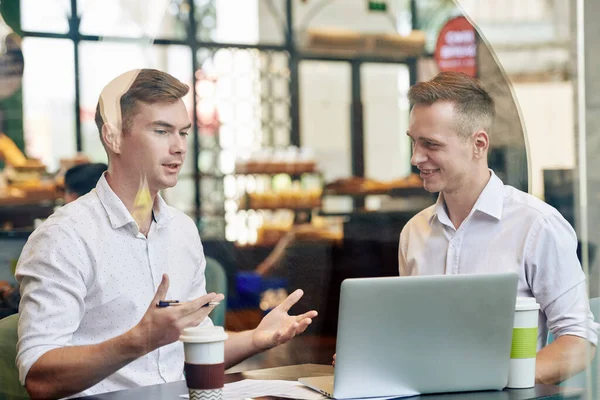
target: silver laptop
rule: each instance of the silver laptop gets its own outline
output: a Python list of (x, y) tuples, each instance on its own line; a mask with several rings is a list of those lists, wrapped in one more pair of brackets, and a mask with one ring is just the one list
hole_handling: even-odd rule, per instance
[(342, 283), (341, 290), (334, 376), (298, 379), (304, 384), (328, 396), (336, 399), (391, 396), (395, 397), (431, 393), (488, 390), (501, 390), (507, 385), (507, 381), (518, 277), (514, 273), (468, 275), (373, 278), (347, 279)]

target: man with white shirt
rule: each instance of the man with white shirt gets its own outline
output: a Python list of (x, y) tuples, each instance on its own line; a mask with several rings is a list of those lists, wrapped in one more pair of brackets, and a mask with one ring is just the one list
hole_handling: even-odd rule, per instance
[[(411, 163), (418, 168), (426, 191), (440, 193), (436, 204), (422, 211), (410, 220), (401, 231), (399, 249), (400, 276), (443, 274), (487, 273), (513, 271), (519, 275), (518, 296), (535, 297), (540, 306), (536, 383), (557, 383), (585, 368), (595, 353), (598, 327), (589, 309), (586, 279), (576, 255), (577, 239), (574, 231), (558, 211), (537, 198), (506, 185), (488, 167), (489, 134), (495, 115), (493, 100), (477, 80), (460, 73), (444, 72), (429, 81), (416, 84), (410, 89), (408, 97), (413, 107), (410, 113), (408, 135), (412, 139), (413, 151)], [(555, 336), (555, 341), (544, 347), (548, 330)]]
[[(87, 395), (179, 380), (183, 380), (183, 345), (177, 341), (183, 329), (201, 324), (213, 324), (207, 316), (214, 306), (203, 307), (206, 303), (223, 300), (222, 294), (206, 294), (204, 272), (206, 262), (197, 229), (193, 221), (183, 213), (167, 205), (158, 193), (162, 189), (175, 186), (187, 149), (187, 138), (191, 125), (183, 99), (189, 87), (168, 74), (155, 70), (145, 69), (130, 71), (114, 79), (102, 90), (96, 113), (96, 123), (109, 158), (108, 169), (93, 191), (60, 209), (32, 234), (21, 255), (16, 273), (21, 292), (17, 364), (22, 383), (33, 398), (54, 398), (76, 395)], [(229, 367), (254, 354), (287, 341), (305, 330), (316, 315), (316, 310), (297, 316), (288, 315), (288, 310), (302, 297), (302, 290), (296, 290), (278, 307), (269, 313), (254, 330), (231, 334), (225, 345), (225, 366)], [(155, 304), (164, 298), (185, 301), (182, 306), (160, 308)]]

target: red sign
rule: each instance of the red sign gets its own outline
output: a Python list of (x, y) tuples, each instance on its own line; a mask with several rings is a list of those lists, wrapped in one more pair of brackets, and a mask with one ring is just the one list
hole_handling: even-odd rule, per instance
[(462, 72), (475, 78), (477, 71), (476, 57), (477, 51), (476, 33), (474, 28), (466, 18), (461, 16), (451, 19), (444, 25), (439, 34), (434, 54), (434, 57), (439, 67), (440, 71), (451, 71)]

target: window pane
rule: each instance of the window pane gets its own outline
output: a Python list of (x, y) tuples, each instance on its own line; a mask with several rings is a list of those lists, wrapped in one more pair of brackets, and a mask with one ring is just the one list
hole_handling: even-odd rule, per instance
[(36, 0), (20, 0), (21, 8), (21, 28), (26, 31), (35, 31), (61, 33), (67, 33), (69, 29), (68, 17), (71, 15), (70, 0), (46, 0), (42, 1)]
[(259, 42), (266, 44), (284, 44), (285, 40), (286, 20), (286, 10), (285, 1), (258, 0), (258, 28)]
[(410, 172), (410, 143), (405, 133), (407, 129), (409, 108), (407, 93), (409, 86), (409, 71), (405, 65), (363, 64), (361, 68), (361, 78), (363, 102), (365, 136), (365, 176), (371, 179), (386, 181), (393, 180), (407, 176)]
[[(300, 121), (301, 135), (300, 139), (302, 146), (313, 150), (319, 170), (323, 172), (323, 177), (326, 183), (341, 178), (349, 178), (352, 174), (351, 165), (350, 136), (351, 84), (351, 70), (349, 62), (302, 61), (299, 66)], [(348, 197), (328, 196), (323, 198), (323, 210), (330, 212), (337, 212), (350, 211), (352, 207), (352, 199)]]
[(197, 38), (201, 41), (213, 41), (222, 43), (263, 44), (283, 44), (285, 36), (285, 1), (243, 0), (194, 0), (197, 29)]
[(23, 101), (26, 148), (27, 154), (31, 157), (40, 158), (48, 167), (49, 172), (58, 170), (60, 157), (72, 157), (76, 150), (75, 126), (74, 83), (74, 69), (73, 46), (71, 40), (31, 38), (24, 38), (23, 43), (23, 53), (26, 60), (23, 83)]
[[(80, 71), (81, 97), (82, 135), (84, 152), (96, 161), (106, 161), (106, 155), (99, 138), (99, 133), (94, 121), (94, 116), (99, 94), (104, 86), (111, 80), (122, 73), (135, 68), (155, 68), (170, 73), (184, 83), (191, 86), (192, 75), (191, 66), (191, 53), (188, 47), (182, 46), (158, 46), (148, 47), (132, 44), (101, 42), (81, 42), (80, 47), (81, 66)], [(191, 114), (192, 95), (191, 90), (183, 100)], [(188, 160), (185, 165), (182, 174), (190, 174), (192, 169)], [(190, 152), (187, 157), (192, 157)]]
[(349, 64), (340, 62), (302, 61), (299, 68), (300, 94), (300, 113), (301, 141), (302, 145), (314, 150), (319, 168), (323, 171), (325, 180), (330, 181), (351, 176), (350, 139), (351, 70)]
[(307, 1), (293, 1), (294, 30), (301, 40), (308, 30), (318, 28), (345, 30), (368, 33), (390, 33), (405, 29), (407, 23), (410, 23), (409, 0), (387, 0), (388, 8), (386, 12), (368, 12), (367, 1), (333, 1), (329, 2)]
[(180, 0), (150, 0), (146, 1), (114, 0), (78, 0), (78, 11), (82, 17), (80, 31), (83, 34), (106, 36), (139, 37), (175, 39), (186, 39), (186, 34), (185, 24), (188, 19), (188, 5)]

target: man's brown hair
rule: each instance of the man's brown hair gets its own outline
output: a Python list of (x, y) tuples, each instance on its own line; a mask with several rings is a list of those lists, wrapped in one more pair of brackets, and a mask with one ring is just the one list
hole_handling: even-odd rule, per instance
[(425, 82), (420, 82), (411, 87), (408, 93), (408, 98), (412, 106), (418, 104), (431, 105), (438, 101), (447, 101), (453, 103), (457, 122), (457, 130), (460, 135), (467, 137), (480, 128), (489, 134), (495, 115), (494, 101), (478, 80), (463, 73), (453, 72), (441, 72), (432, 79)]
[[(118, 124), (118, 121), (111, 121), (104, 108), (113, 101), (116, 105), (116, 98), (111, 99), (106, 97), (116, 96), (111, 93), (124, 93), (119, 97), (120, 127), (124, 135), (130, 129), (133, 117), (137, 114), (140, 103), (150, 104), (161, 103), (173, 103), (185, 96), (189, 92), (189, 87), (172, 76), (164, 72), (154, 69), (142, 69), (135, 71), (130, 71), (116, 78), (107, 85), (100, 96), (96, 109), (95, 118), (95, 122), (98, 128), (103, 145), (105, 145), (102, 136), (102, 128), (105, 123)], [(123, 75), (135, 73), (135, 78), (128, 87), (116, 88), (110, 86), (117, 86), (121, 84), (119, 80)]]

